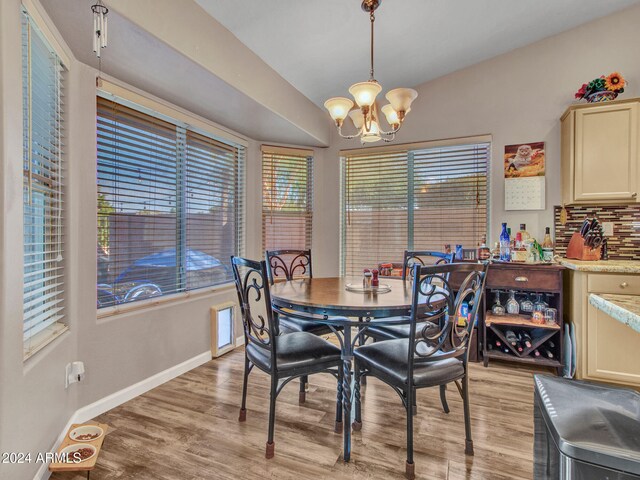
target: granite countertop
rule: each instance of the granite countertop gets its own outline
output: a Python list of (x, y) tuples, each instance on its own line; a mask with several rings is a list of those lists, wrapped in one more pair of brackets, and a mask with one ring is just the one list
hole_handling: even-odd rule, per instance
[(640, 260), (618, 260), (596, 261), (583, 261), (563, 258), (559, 258), (559, 263), (567, 268), (578, 271), (601, 273), (617, 273), (640, 274)]
[(597, 294), (589, 294), (589, 303), (598, 309), (604, 312), (620, 322), (630, 327), (640, 334), (640, 296), (636, 295)]

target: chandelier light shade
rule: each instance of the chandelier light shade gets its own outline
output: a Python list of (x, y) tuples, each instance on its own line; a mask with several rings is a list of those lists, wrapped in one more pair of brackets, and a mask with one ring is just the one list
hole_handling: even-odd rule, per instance
[(360, 82), (353, 85), (349, 88), (349, 92), (354, 98), (356, 103), (360, 108), (367, 107), (371, 107), (375, 102), (377, 95), (381, 92), (382, 88), (376, 81), (368, 81), (366, 82)]
[(101, 54), (101, 49), (107, 47), (108, 35), (108, 25), (107, 16), (109, 11), (107, 7), (103, 4), (102, 0), (98, 0), (96, 4), (92, 5), (91, 9), (93, 13), (93, 28), (94, 32), (93, 37), (93, 50), (96, 54), (99, 59)]
[(335, 97), (328, 100), (324, 103), (325, 108), (327, 108), (331, 117), (337, 124), (341, 126), (345, 118), (346, 118), (354, 104), (352, 100), (344, 97)]
[[(349, 88), (349, 92), (354, 98), (357, 108), (353, 109), (354, 102), (344, 97), (335, 97), (328, 100), (324, 104), (335, 123), (341, 137), (349, 139), (360, 137), (362, 143), (375, 142), (381, 140), (388, 142), (392, 141), (404, 122), (405, 116), (409, 113), (411, 104), (419, 94), (414, 90), (409, 88), (397, 88), (388, 92), (385, 96), (389, 103), (380, 108), (391, 128), (390, 132), (380, 129), (379, 119), (377, 113), (376, 99), (383, 87), (374, 79), (374, 33), (375, 11), (380, 5), (383, 0), (362, 0), (362, 9), (369, 14), (371, 25), (371, 41), (370, 46), (371, 62), (370, 77), (368, 81), (356, 83)], [(342, 126), (347, 115), (349, 116), (358, 132), (353, 135), (343, 135)]]

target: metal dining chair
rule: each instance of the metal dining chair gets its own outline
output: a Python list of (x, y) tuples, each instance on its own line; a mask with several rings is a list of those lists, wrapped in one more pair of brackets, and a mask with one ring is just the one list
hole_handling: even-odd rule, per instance
[[(270, 285), (273, 285), (274, 281), (288, 281), (300, 278), (312, 278), (312, 261), (311, 250), (281, 249), (283, 250), (266, 250), (265, 255)], [(284, 315), (278, 316), (280, 334), (285, 334), (302, 331), (311, 333), (315, 335), (325, 335), (333, 333), (331, 328), (326, 324)], [(299, 404), (306, 402), (306, 393), (308, 389), (308, 380), (305, 376), (300, 378)]]
[[(434, 265), (449, 264), (453, 263), (455, 257), (455, 253), (444, 253), (432, 251), (412, 251), (404, 250), (402, 276), (403, 281), (407, 281), (407, 275), (413, 275), (412, 267), (416, 264), (421, 265)], [(366, 330), (366, 337), (374, 338), (374, 341), (388, 340), (402, 338), (407, 338), (409, 334), (409, 325), (397, 325), (379, 326), (373, 325)]]
[[(414, 277), (408, 338), (381, 341), (358, 348), (354, 351), (355, 403), (355, 419), (351, 428), (358, 430), (362, 429), (360, 384), (363, 376), (373, 376), (387, 384), (400, 395), (407, 414), (407, 456), (405, 474), (408, 479), (415, 479), (415, 467), (413, 457), (413, 414), (417, 389), (445, 385), (454, 382), (463, 399), (466, 438), (465, 453), (473, 456), (473, 446), (470, 419), (468, 366), (468, 347), (473, 334), (474, 320), (481, 304), (488, 264), (457, 263), (432, 266), (415, 265), (412, 270)], [(466, 274), (456, 294), (448, 280), (451, 274)], [(466, 301), (470, 315), (463, 319), (458, 314)]]
[(338, 390), (336, 407), (335, 432), (342, 432), (342, 364), (340, 348), (320, 337), (308, 332), (292, 332), (286, 335), (281, 335), (272, 309), (266, 261), (260, 262), (238, 257), (231, 257), (231, 261), (235, 283), (241, 310), (245, 342), (245, 356), (242, 401), (239, 417), (240, 422), (246, 421), (246, 405), (248, 377), (254, 366), (271, 376), (270, 389), (268, 438), (266, 446), (266, 458), (273, 458), (275, 449), (274, 439), (276, 399), (283, 387), (293, 379), (318, 373), (330, 373), (337, 378)]

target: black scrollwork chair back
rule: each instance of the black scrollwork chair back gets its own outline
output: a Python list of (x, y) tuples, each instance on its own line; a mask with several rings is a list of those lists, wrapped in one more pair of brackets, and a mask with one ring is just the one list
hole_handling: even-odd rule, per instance
[[(312, 278), (312, 271), (311, 250), (299, 250), (288, 249), (284, 250), (265, 251), (265, 255), (271, 285), (274, 281), (283, 280), (281, 281), (308, 278)], [(332, 330), (325, 324), (280, 315), (279, 321), (280, 333), (285, 334), (298, 331), (304, 331), (319, 335), (331, 334)], [(304, 396), (302, 390), (300, 400), (304, 402)]]
[(286, 335), (280, 335), (278, 323), (272, 309), (266, 261), (257, 261), (231, 256), (231, 261), (236, 288), (240, 305), (245, 339), (245, 358), (242, 400), (239, 421), (245, 421), (248, 377), (254, 366), (271, 376), (269, 412), (269, 429), (266, 450), (266, 458), (274, 457), (275, 402), (278, 395), (285, 385), (295, 378), (305, 378), (309, 375), (317, 373), (330, 373), (338, 379), (338, 386), (335, 428), (337, 432), (342, 432), (342, 409), (341, 405), (342, 393), (342, 362), (339, 348), (326, 340), (309, 332), (293, 332)]
[(412, 275), (413, 273), (413, 267), (415, 264), (419, 264), (423, 266), (433, 265), (448, 264), (453, 263), (455, 257), (455, 253), (446, 253), (434, 251), (414, 251), (404, 250), (402, 277), (405, 281), (407, 274)]
[[(470, 421), (468, 382), (468, 353), (476, 316), (480, 307), (488, 264), (455, 263), (430, 266), (413, 265), (413, 287), (409, 334), (406, 338), (382, 341), (358, 348), (355, 352), (355, 414), (354, 429), (361, 429), (360, 381), (363, 375), (376, 377), (389, 385), (400, 395), (407, 413), (407, 453), (406, 476), (414, 479), (413, 446), (413, 417), (415, 410), (417, 389), (439, 386), (443, 407), (446, 413), (450, 411), (446, 401), (445, 386), (454, 381), (463, 399), (466, 438), (465, 453), (473, 455)], [(456, 292), (449, 280), (452, 276), (464, 278)], [(468, 316), (460, 316), (464, 303), (468, 308)]]
[(232, 257), (232, 266), (241, 312), (246, 346), (251, 345), (265, 350), (271, 358), (272, 362), (275, 360), (274, 343), (273, 339), (278, 335), (278, 324), (274, 321), (272, 309), (265, 306), (271, 305), (269, 286), (267, 282), (266, 267), (263, 262), (259, 262), (237, 257)]
[(313, 277), (312, 273), (311, 250), (300, 250), (286, 249), (284, 250), (267, 250), (265, 254), (267, 261), (269, 273), (269, 280), (272, 285), (274, 281), (281, 280), (291, 280), (295, 278)]
[[(407, 281), (407, 273), (412, 279), (414, 265), (424, 266), (450, 264), (454, 261), (455, 254), (432, 251), (414, 251), (404, 250), (402, 276), (403, 280)], [(366, 331), (366, 336), (372, 338), (376, 341), (395, 339), (402, 338), (407, 338), (409, 334), (409, 325), (393, 325), (381, 326), (373, 325)]]

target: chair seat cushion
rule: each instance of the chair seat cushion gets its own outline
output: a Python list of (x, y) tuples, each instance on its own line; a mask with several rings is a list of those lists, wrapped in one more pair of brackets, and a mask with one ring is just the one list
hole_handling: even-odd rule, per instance
[(292, 317), (280, 316), (279, 318), (280, 334), (288, 334), (294, 332), (308, 332), (316, 335), (332, 334), (332, 330), (327, 325), (322, 323), (304, 320)]
[[(357, 348), (354, 353), (359, 366), (370, 371), (374, 374), (379, 373), (394, 384), (400, 387), (408, 383), (408, 367), (407, 363), (409, 343), (408, 339), (398, 339), (377, 342)], [(462, 361), (457, 358), (449, 358), (438, 360), (436, 353), (429, 361), (425, 361), (416, 355), (417, 360), (414, 364), (414, 375), (413, 382), (416, 387), (425, 387), (444, 384), (460, 378), (464, 375), (464, 369)]]
[[(305, 370), (311, 373), (323, 370), (329, 367), (341, 365), (341, 352), (339, 348), (326, 340), (308, 332), (294, 332), (289, 334), (275, 337), (277, 355), (276, 360), (276, 367), (278, 371)], [(271, 371), (271, 351), (251, 342), (245, 348), (250, 361), (263, 370)]]
[[(410, 333), (410, 325), (406, 324), (400, 325), (375, 325), (375, 320), (371, 322), (371, 326), (367, 329), (367, 335), (379, 340), (387, 340), (408, 338)], [(418, 335), (428, 323), (430, 329), (436, 326), (431, 322), (423, 322), (417, 324), (416, 329)], [(392, 317), (384, 319), (389, 320), (396, 317)]]

